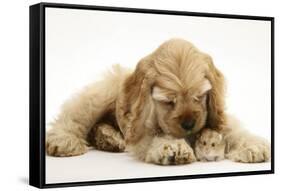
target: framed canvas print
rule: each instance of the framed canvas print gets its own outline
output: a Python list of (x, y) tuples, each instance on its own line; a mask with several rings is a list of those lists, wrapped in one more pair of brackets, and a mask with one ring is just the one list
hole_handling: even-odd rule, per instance
[(45, 3), (30, 6), (30, 184), (39, 188), (168, 180), (263, 174), (274, 173), (274, 18), (270, 17), (203, 13), (78, 5)]

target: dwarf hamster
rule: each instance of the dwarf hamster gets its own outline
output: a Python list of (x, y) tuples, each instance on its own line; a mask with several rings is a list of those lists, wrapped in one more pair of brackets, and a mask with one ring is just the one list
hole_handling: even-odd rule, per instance
[(202, 161), (218, 161), (224, 159), (225, 149), (226, 144), (223, 138), (223, 135), (214, 130), (213, 130), (206, 128), (199, 132), (199, 133), (197, 138), (195, 142), (195, 154), (197, 158), (197, 160)]

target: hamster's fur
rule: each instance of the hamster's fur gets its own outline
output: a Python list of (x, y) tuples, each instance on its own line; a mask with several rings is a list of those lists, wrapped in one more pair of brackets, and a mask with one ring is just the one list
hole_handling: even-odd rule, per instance
[(198, 135), (198, 137), (195, 143), (195, 154), (197, 158), (197, 160), (202, 161), (218, 161), (224, 159), (225, 149), (226, 144), (223, 138), (223, 135), (214, 130), (209, 129), (205, 127)]

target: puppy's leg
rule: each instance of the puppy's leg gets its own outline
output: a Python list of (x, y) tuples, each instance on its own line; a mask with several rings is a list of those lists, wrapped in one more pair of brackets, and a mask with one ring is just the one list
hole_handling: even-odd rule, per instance
[(184, 139), (176, 139), (172, 137), (168, 136), (165, 136), (161, 137), (147, 137), (143, 138), (140, 142), (132, 147), (130, 146), (128, 147), (130, 151), (140, 159), (145, 161), (145, 162), (157, 164), (162, 165), (168, 165), (187, 164), (196, 161), (196, 159), (193, 150)]
[(99, 120), (104, 115), (109, 111), (115, 111), (115, 104), (119, 89), (122, 82), (125, 76), (121, 72), (117, 74), (111, 74), (104, 80), (89, 86), (76, 97), (69, 101), (64, 105), (61, 113), (58, 117), (56, 121), (52, 124), (52, 128), (48, 131), (46, 139), (46, 148), (47, 154), (54, 156), (68, 156), (79, 155), (87, 152), (87, 137), (90, 130)]
[[(265, 162), (269, 160), (270, 158), (270, 147), (268, 142), (260, 138), (253, 135), (248, 135), (247, 134), (248, 138), (234, 137), (231, 138), (228, 144), (230, 145), (228, 153), (226, 153), (226, 158), (227, 158), (236, 162), (251, 163)], [(240, 136), (246, 136), (242, 134), (241, 134)]]
[(236, 119), (232, 118), (230, 118), (228, 126), (229, 126), (229, 130), (228, 128), (225, 133), (225, 138), (227, 145), (226, 154), (226, 158), (238, 162), (251, 163), (264, 162), (269, 160), (271, 156), (270, 149), (270, 144), (264, 139), (254, 135), (241, 128), (239, 123)]
[(93, 128), (89, 134), (89, 142), (98, 149), (101, 150), (113, 152), (123, 152), (125, 149), (125, 142), (123, 137), (120, 131), (119, 131), (109, 124), (101, 123), (102, 124), (98, 124)]
[(54, 156), (70, 156), (82, 154), (87, 151), (87, 135), (91, 128), (96, 122), (105, 112), (105, 111), (111, 107), (110, 105), (111, 99), (103, 98), (98, 94), (90, 94), (84, 95), (89, 92), (86, 92), (75, 99), (65, 105), (62, 112), (59, 116), (57, 120), (52, 124), (52, 129), (47, 133), (46, 146), (47, 154)]

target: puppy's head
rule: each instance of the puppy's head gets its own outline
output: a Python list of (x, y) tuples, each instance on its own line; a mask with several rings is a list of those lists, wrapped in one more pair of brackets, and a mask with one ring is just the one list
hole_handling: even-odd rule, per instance
[(197, 49), (189, 42), (179, 39), (174, 39), (164, 43), (154, 52), (140, 61), (134, 73), (129, 77), (125, 83), (125, 87), (127, 104), (127, 113), (135, 113), (135, 115), (130, 115), (135, 123), (131, 128), (129, 136), (124, 135), (128, 139), (133, 139), (133, 137), (140, 137), (144, 132), (145, 124), (150, 124), (150, 128), (158, 127), (165, 133), (180, 138), (197, 132), (201, 129), (208, 123), (208, 127), (219, 129), (223, 127), (224, 123), (224, 86), (222, 74), (215, 68), (210, 57)]
[(171, 134), (177, 137), (184, 137), (190, 134), (196, 133), (204, 126), (207, 119), (207, 96), (212, 87), (208, 79), (202, 79), (194, 84), (194, 86), (189, 88), (183, 87), (179, 87), (175, 88), (176, 84), (173, 89), (165, 85), (166, 81), (165, 80), (160, 83), (155, 85), (152, 90), (152, 97), (154, 101), (155, 107), (155, 111), (159, 127), (167, 134)]

